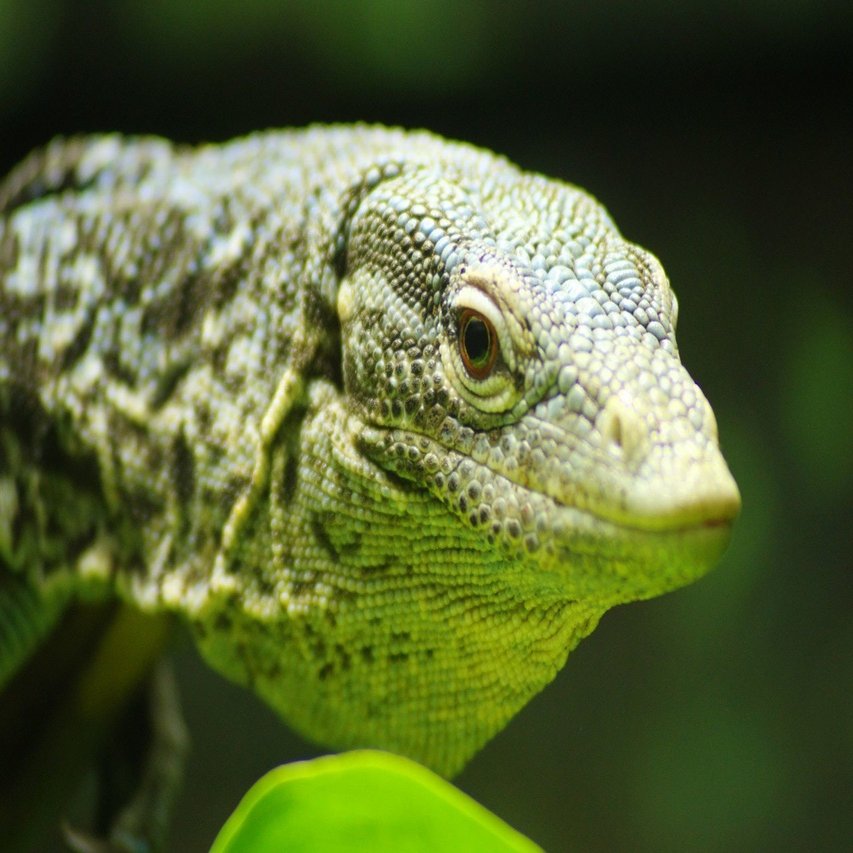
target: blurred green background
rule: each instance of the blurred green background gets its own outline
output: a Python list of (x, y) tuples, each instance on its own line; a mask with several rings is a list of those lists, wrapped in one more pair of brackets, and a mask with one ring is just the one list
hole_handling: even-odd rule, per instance
[[(661, 599), (612, 611), (573, 655), (556, 681), (474, 760), (457, 782), (462, 788), (549, 850), (832, 850), (853, 845), (853, 555), (853, 296), (849, 282), (853, 219), (853, 4), (828, 0), (713, 2), (571, 2), (407, 0), (191, 2), (187, 0), (0, 0), (0, 172), (55, 134), (101, 130), (160, 133), (183, 141), (216, 140), (270, 126), (359, 119), (425, 127), (503, 152), (525, 167), (576, 182), (604, 201), (625, 234), (661, 257), (680, 298), (679, 340), (684, 360), (715, 407), (726, 455), (743, 492), (744, 509), (724, 563), (701, 583)], [(290, 733), (261, 703), (206, 670), (186, 642), (176, 656), (194, 747), (172, 842), (175, 850), (204, 850), (247, 786), (272, 765), (319, 752)]]

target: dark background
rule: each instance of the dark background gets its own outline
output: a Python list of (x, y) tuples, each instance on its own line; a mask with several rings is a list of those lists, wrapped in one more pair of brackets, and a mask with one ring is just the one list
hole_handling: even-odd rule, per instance
[[(725, 561), (703, 582), (661, 599), (614, 610), (573, 655), (557, 680), (472, 762), (457, 784), (549, 850), (822, 850), (846, 848), (853, 837), (853, 641), (851, 565), (853, 490), (853, 304), (850, 285), (853, 164), (853, 3), (805, 0), (725, 2), (568, 2), (412, 0), (264, 2), (0, 0), (0, 172), (55, 134), (102, 130), (158, 133), (184, 141), (218, 140), (270, 126), (357, 119), (424, 127), (503, 152), (525, 167), (576, 182), (605, 202), (624, 233), (661, 257), (680, 299), (679, 340), (683, 358), (716, 409), (725, 453), (743, 492), (744, 510)], [(205, 850), (242, 793), (262, 772), (280, 762), (316, 754), (250, 696), (206, 670), (186, 643), (177, 656), (194, 746), (173, 840), (175, 850)]]

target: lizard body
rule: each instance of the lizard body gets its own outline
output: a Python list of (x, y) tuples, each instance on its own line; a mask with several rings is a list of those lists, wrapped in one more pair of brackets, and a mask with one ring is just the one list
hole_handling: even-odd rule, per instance
[(656, 258), (623, 239), (601, 205), (574, 186), (527, 173), (489, 152), (422, 133), (359, 126), (258, 134), (222, 145), (182, 149), (160, 139), (107, 136), (55, 142), (23, 163), (0, 188), (0, 683), (20, 668), (70, 601), (115, 596), (146, 612), (175, 611), (188, 621), (201, 652), (214, 667), (258, 693), (302, 734), (337, 748), (371, 745), (402, 752), (450, 776), (556, 674), (572, 649), (610, 606), (663, 593), (705, 573), (722, 553), (740, 498), (719, 449), (712, 410), (680, 362), (675, 340), (676, 300)]

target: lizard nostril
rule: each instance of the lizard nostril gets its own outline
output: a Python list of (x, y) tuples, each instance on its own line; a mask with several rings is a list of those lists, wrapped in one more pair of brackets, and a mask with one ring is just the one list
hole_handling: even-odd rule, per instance
[(604, 446), (618, 454), (626, 460), (633, 460), (640, 454), (647, 443), (647, 433), (640, 418), (634, 410), (623, 401), (615, 396), (607, 401), (600, 415), (599, 428)]

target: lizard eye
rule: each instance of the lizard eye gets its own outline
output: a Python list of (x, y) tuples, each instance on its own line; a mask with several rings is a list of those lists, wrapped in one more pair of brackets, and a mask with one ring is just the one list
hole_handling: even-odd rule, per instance
[(441, 354), (449, 379), (460, 396), (482, 413), (504, 413), (518, 401), (524, 378), (519, 372), (518, 349), (513, 333), (520, 325), (508, 307), (502, 307), (484, 288), (465, 283), (452, 298), (446, 319), (448, 324), (441, 336)]
[(485, 316), (470, 308), (465, 308), (461, 314), (459, 320), (459, 348), (461, 359), (466, 370), (473, 379), (480, 380), (486, 379), (490, 374), (496, 361), (498, 353), (498, 341), (496, 332), (492, 324)]

